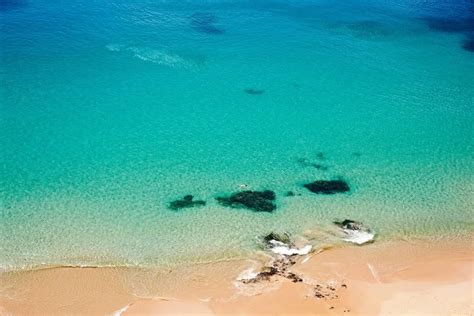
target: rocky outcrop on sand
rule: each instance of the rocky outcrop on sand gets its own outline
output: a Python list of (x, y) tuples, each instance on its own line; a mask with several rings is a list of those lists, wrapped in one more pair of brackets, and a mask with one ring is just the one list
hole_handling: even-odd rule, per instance
[(348, 219), (341, 221), (334, 221), (333, 223), (339, 227), (342, 231), (344, 235), (343, 240), (349, 242), (354, 243), (360, 245), (368, 243), (374, 241), (375, 233), (371, 231), (371, 229), (367, 227), (361, 222)]

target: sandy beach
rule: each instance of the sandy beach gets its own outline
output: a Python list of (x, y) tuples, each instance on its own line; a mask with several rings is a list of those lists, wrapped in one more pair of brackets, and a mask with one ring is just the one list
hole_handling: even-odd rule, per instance
[(247, 315), (251, 314), (292, 315), (296, 314), (319, 315), (471, 315), (473, 311), (473, 250), (472, 243), (455, 241), (407, 242), (400, 241), (375, 243), (363, 246), (351, 246), (329, 249), (298, 258), (290, 270), (302, 278), (300, 283), (278, 276), (250, 284), (245, 284), (236, 280), (241, 273), (258, 262), (246, 260), (215, 263), (168, 269), (108, 268), (84, 268), (62, 267), (23, 272), (1, 274), (0, 310), (2, 315), (52, 315), (75, 314), (100, 315), (148, 315), (152, 314), (169, 315), (185, 314), (212, 315), (232, 314)]

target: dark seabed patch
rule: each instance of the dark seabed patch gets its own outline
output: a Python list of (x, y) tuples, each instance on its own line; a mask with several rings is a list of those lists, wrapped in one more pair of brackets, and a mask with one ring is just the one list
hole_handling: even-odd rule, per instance
[(318, 152), (316, 155), (317, 159), (322, 160), (326, 159), (325, 158), (325, 154), (322, 152)]
[(344, 193), (350, 191), (349, 186), (346, 181), (342, 180), (319, 180), (303, 185), (310, 191), (317, 194), (325, 194), (327, 195), (339, 193)]
[(384, 23), (376, 21), (370, 20), (362, 20), (364, 21), (359, 21), (347, 24), (347, 27), (350, 31), (353, 36), (358, 38), (370, 40), (374, 40), (384, 38), (392, 35), (393, 31), (390, 26)]
[(248, 89), (244, 89), (244, 92), (251, 95), (261, 95), (266, 91), (261, 89), (260, 89), (246, 88)]
[(468, 16), (470, 17), (458, 18), (459, 19), (453, 18), (425, 17), (421, 18), (428, 26), (432, 30), (438, 32), (461, 34), (466, 36), (461, 45), (461, 48), (465, 50), (470, 52), (474, 52), (474, 16)]
[(208, 13), (194, 13), (190, 18), (190, 24), (193, 29), (199, 32), (207, 34), (217, 35), (224, 34), (225, 30), (215, 25), (217, 22), (217, 17), (212, 14)]
[(474, 32), (474, 17), (470, 17), (457, 19), (453, 18), (426, 17), (421, 18), (428, 26), (432, 30), (440, 32), (451, 33), (467, 33)]
[[(319, 170), (323, 171), (327, 171), (328, 170), (328, 166), (318, 163), (309, 161), (308, 159), (304, 158), (298, 158), (297, 161), (302, 167), (312, 167)], [(319, 157), (318, 160), (322, 160), (324, 159), (323, 155), (320, 159)]]
[(169, 204), (169, 208), (173, 210), (179, 210), (185, 208), (198, 207), (207, 205), (206, 204), (206, 202), (202, 200), (194, 200), (194, 199), (193, 195), (186, 195), (181, 199), (179, 199), (174, 201)]
[(276, 206), (273, 202), (276, 198), (275, 194), (272, 190), (258, 191), (249, 191), (236, 192), (227, 197), (217, 197), (216, 199), (221, 205), (235, 208), (239, 208), (244, 207), (252, 210), (258, 212), (271, 212), (275, 210)]
[(7, 11), (19, 9), (26, 6), (27, 5), (27, 1), (25, 0), (0, 0), (0, 12), (5, 12)]
[(467, 51), (472, 52), (474, 53), (474, 36), (466, 39), (465, 39), (462, 45), (462, 48)]

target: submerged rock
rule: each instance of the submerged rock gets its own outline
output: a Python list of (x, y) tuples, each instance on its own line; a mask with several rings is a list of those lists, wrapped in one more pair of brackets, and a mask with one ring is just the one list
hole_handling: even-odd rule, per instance
[(254, 211), (259, 212), (271, 212), (275, 210), (276, 206), (273, 202), (276, 197), (274, 192), (270, 190), (260, 191), (254, 191), (248, 190), (234, 193), (228, 197), (217, 197), (216, 200), (222, 205), (236, 208), (241, 207), (245, 207)]
[(312, 192), (318, 194), (327, 194), (344, 193), (350, 191), (350, 189), (347, 183), (343, 180), (318, 180), (311, 183), (305, 184), (303, 186)]
[(219, 35), (225, 33), (225, 30), (221, 29), (214, 25), (217, 23), (217, 17), (212, 14), (208, 13), (194, 13), (190, 18), (190, 24), (193, 29), (199, 32), (207, 34), (215, 35)]
[(311, 163), (313, 164), (309, 165), (319, 170), (326, 171), (328, 170), (328, 167), (320, 164), (315, 163)]
[[(329, 170), (327, 166), (320, 163), (318, 163), (312, 162), (305, 158), (298, 158), (297, 161), (301, 166), (306, 167), (311, 167), (315, 168), (319, 170), (325, 171)], [(323, 156), (316, 158), (319, 160), (324, 160), (324, 156)], [(322, 153), (321, 154), (322, 156)]]
[(462, 47), (465, 50), (470, 52), (474, 52), (474, 36), (471, 38), (469, 38), (464, 41)]
[(255, 89), (251, 88), (247, 88), (249, 89), (244, 89), (244, 92), (251, 95), (260, 95), (264, 93), (265, 91), (266, 90)]
[(206, 202), (202, 200), (194, 200), (194, 199), (193, 195), (186, 195), (181, 199), (179, 199), (174, 201), (169, 204), (169, 208), (173, 210), (178, 210), (184, 208), (188, 208), (207, 205), (206, 204)]

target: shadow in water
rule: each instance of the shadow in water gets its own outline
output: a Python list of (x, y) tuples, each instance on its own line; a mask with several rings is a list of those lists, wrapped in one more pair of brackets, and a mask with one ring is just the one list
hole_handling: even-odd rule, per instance
[(225, 33), (226, 31), (216, 26), (217, 21), (217, 17), (209, 13), (194, 13), (190, 18), (190, 24), (193, 29), (199, 32), (207, 34), (218, 35)]
[(20, 9), (28, 5), (26, 0), (0, 0), (0, 12), (4, 12), (14, 10)]

